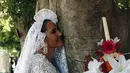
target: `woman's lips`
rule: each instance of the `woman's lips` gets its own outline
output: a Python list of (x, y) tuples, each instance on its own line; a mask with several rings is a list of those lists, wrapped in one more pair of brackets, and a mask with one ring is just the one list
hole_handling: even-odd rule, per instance
[(64, 42), (61, 40), (61, 39), (57, 41), (59, 42)]
[(63, 40), (60, 38), (56, 41), (61, 42), (63, 43)]

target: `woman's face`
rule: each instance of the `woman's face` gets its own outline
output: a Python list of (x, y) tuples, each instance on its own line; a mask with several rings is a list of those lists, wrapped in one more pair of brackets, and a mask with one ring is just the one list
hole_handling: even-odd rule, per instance
[(63, 42), (61, 38), (62, 34), (58, 28), (57, 25), (50, 21), (46, 24), (46, 32), (45, 30), (46, 36), (45, 41), (48, 45), (48, 47), (53, 48), (55, 48), (63, 46)]

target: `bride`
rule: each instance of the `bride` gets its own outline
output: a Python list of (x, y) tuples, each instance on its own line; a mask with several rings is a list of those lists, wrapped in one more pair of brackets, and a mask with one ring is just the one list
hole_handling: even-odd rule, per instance
[(35, 22), (33, 24), (29, 30), (27, 35), (22, 49), (21, 54), (18, 60), (18, 62), (15, 68), (14, 73), (68, 73), (68, 68), (66, 59), (65, 50), (63, 44), (63, 42), (61, 38), (62, 34), (59, 30), (56, 24), (58, 20), (56, 14), (52, 11), (48, 9), (40, 9), (42, 10), (38, 11), (34, 17)]

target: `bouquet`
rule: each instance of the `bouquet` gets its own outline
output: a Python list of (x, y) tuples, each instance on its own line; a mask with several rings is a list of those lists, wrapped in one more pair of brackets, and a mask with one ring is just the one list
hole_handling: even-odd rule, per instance
[(116, 37), (115, 39), (107, 40), (105, 41), (101, 40), (101, 41), (97, 43), (99, 47), (100, 45), (101, 49), (96, 51), (96, 52), (99, 56), (100, 53), (103, 53), (103, 56), (101, 56), (99, 61), (97, 61), (97, 60), (93, 58), (93, 61), (90, 61), (88, 64), (88, 71), (83, 72), (86, 73), (130, 73), (130, 59), (126, 60), (124, 55), (122, 53), (118, 52), (120, 46), (118, 42), (121, 40)]
[(97, 43), (100, 48), (101, 48), (100, 50), (96, 50), (96, 53), (101, 56), (99, 61), (98, 61), (95, 59), (94, 58), (92, 62), (91, 60), (88, 64), (88, 71), (83, 72), (86, 73), (130, 73), (130, 59), (126, 60), (123, 54), (118, 51), (120, 47), (119, 43), (117, 43), (121, 40), (116, 37), (115, 39), (110, 39), (109, 31), (108, 29), (107, 22), (105, 17), (102, 17), (104, 30), (106, 40), (104, 42), (103, 38), (100, 42)]

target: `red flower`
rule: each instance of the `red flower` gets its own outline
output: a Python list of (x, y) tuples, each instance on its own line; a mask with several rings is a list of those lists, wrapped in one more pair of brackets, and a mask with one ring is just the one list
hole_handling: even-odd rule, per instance
[(105, 61), (101, 66), (102, 70), (103, 73), (107, 73), (108, 72), (107, 69)]
[(95, 53), (100, 56), (103, 56), (103, 53), (101, 51), (97, 50), (96, 51)]
[(113, 41), (112, 40), (108, 40), (102, 43), (102, 49), (103, 53), (108, 54), (110, 54), (114, 52), (115, 51), (114, 48), (115, 45)]
[(101, 52), (98, 50), (97, 49), (95, 53), (98, 55), (100, 55)]

